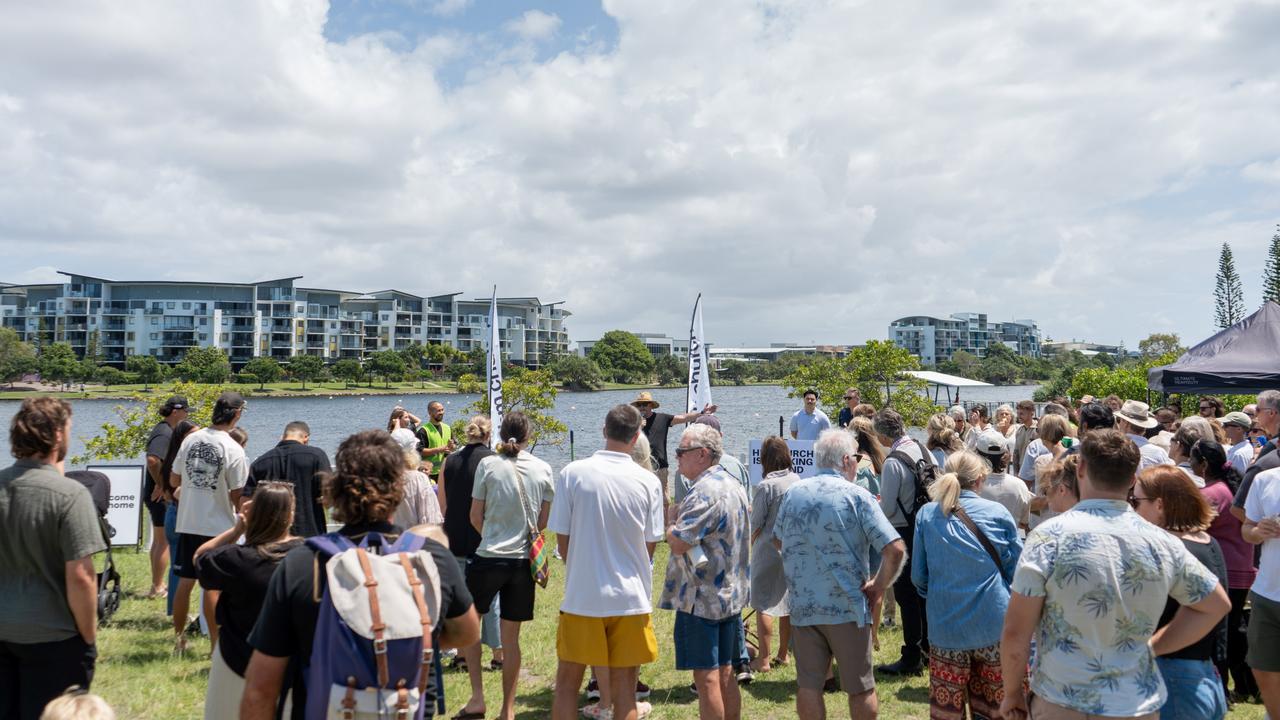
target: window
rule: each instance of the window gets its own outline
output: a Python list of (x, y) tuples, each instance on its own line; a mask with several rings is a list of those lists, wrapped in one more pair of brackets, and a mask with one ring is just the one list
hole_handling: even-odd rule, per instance
[(159, 319), (154, 317), (152, 318), (151, 319), (151, 325), (156, 327), (159, 323)]
[(203, 341), (207, 341), (208, 337), (209, 336), (205, 333), (199, 333), (199, 340)]
[(176, 305), (176, 303), (172, 301), (170, 301), (166, 303), (167, 310), (168, 309), (175, 309)]
[(190, 310), (192, 306), (192, 302), (183, 302), (182, 305), (182, 309), (186, 310)]
[(126, 340), (132, 343), (135, 339), (135, 333), (131, 331), (126, 333)]
[(203, 317), (199, 319), (199, 325), (203, 326), (207, 326), (208, 324), (208, 318)]
[(153, 340), (158, 340), (159, 338), (159, 333), (158, 333), (152, 332), (154, 333), (150, 333), (150, 339)]
[(229, 340), (229, 333), (221, 333), (221, 342), (225, 343), (230, 341)]

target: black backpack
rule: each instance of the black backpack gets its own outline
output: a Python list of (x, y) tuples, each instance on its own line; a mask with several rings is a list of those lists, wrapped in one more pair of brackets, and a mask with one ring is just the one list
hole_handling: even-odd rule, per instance
[(913, 439), (921, 453), (921, 459), (917, 461), (901, 450), (896, 450), (890, 453), (888, 459), (896, 458), (912, 471), (914, 481), (913, 508), (909, 511), (903, 506), (900, 497), (896, 498), (897, 505), (910, 525), (914, 525), (916, 513), (925, 504), (931, 501), (928, 490), (937, 477), (937, 466), (931, 461), (932, 456), (922, 443)]

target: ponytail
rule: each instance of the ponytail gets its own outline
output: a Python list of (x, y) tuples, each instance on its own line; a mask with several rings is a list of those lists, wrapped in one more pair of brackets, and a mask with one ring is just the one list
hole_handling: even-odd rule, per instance
[(937, 503), (944, 516), (949, 517), (959, 505), (959, 496), (962, 489), (959, 476), (954, 472), (948, 472), (935, 480), (929, 487), (929, 497)]
[(495, 447), (498, 454), (510, 458), (516, 457), (520, 451), (520, 445), (528, 441), (530, 434), (530, 424), (527, 418), (523, 413), (517, 411), (504, 416), (500, 430), (500, 436), (503, 440)]
[(984, 477), (992, 470), (988, 462), (975, 452), (967, 450), (961, 450), (951, 454), (947, 459), (945, 465), (946, 472), (931, 485), (929, 491), (930, 497), (938, 503), (940, 509), (947, 518), (959, 507), (959, 498), (961, 490), (973, 490)]

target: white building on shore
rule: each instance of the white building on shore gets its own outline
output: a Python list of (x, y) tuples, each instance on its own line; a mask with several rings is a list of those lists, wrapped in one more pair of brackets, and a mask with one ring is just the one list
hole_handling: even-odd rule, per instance
[[(15, 330), (23, 340), (35, 343), (67, 342), (81, 358), (93, 346), (103, 363), (121, 367), (130, 355), (152, 355), (165, 365), (180, 362), (189, 347), (214, 347), (224, 350), (236, 370), (253, 357), (266, 356), (285, 362), (298, 355), (316, 355), (330, 362), (340, 359), (363, 360), (376, 351), (401, 349), (416, 344), (446, 344), (465, 352), (483, 346), (490, 299), (462, 300), (459, 293), (425, 296), (392, 289), (370, 293), (301, 287), (295, 283), (301, 276), (250, 283), (154, 281), (117, 281), (64, 272), (67, 282), (21, 285), (0, 284), (0, 325)], [(535, 297), (498, 298), (499, 332), (505, 358), (514, 363), (536, 368), (569, 349), (564, 320), (570, 313), (558, 302), (545, 304)]]

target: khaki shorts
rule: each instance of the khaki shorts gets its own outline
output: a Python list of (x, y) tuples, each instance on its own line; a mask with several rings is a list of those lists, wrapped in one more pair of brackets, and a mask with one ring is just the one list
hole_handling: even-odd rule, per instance
[(791, 626), (798, 688), (822, 691), (832, 659), (837, 661), (842, 691), (850, 695), (857, 695), (873, 690), (875, 685), (872, 661), (872, 644), (871, 627), (850, 622), (834, 625)]
[(557, 650), (559, 660), (583, 665), (621, 668), (636, 667), (656, 661), (658, 654), (657, 643), (649, 614), (607, 617), (588, 617), (561, 612), (557, 633)]
[[(1107, 720), (1110, 716), (1095, 715), (1085, 713), (1051, 703), (1035, 695), (1031, 700), (1030, 711), (1030, 720)], [(1159, 712), (1134, 717), (1132, 720), (1158, 720)]]

